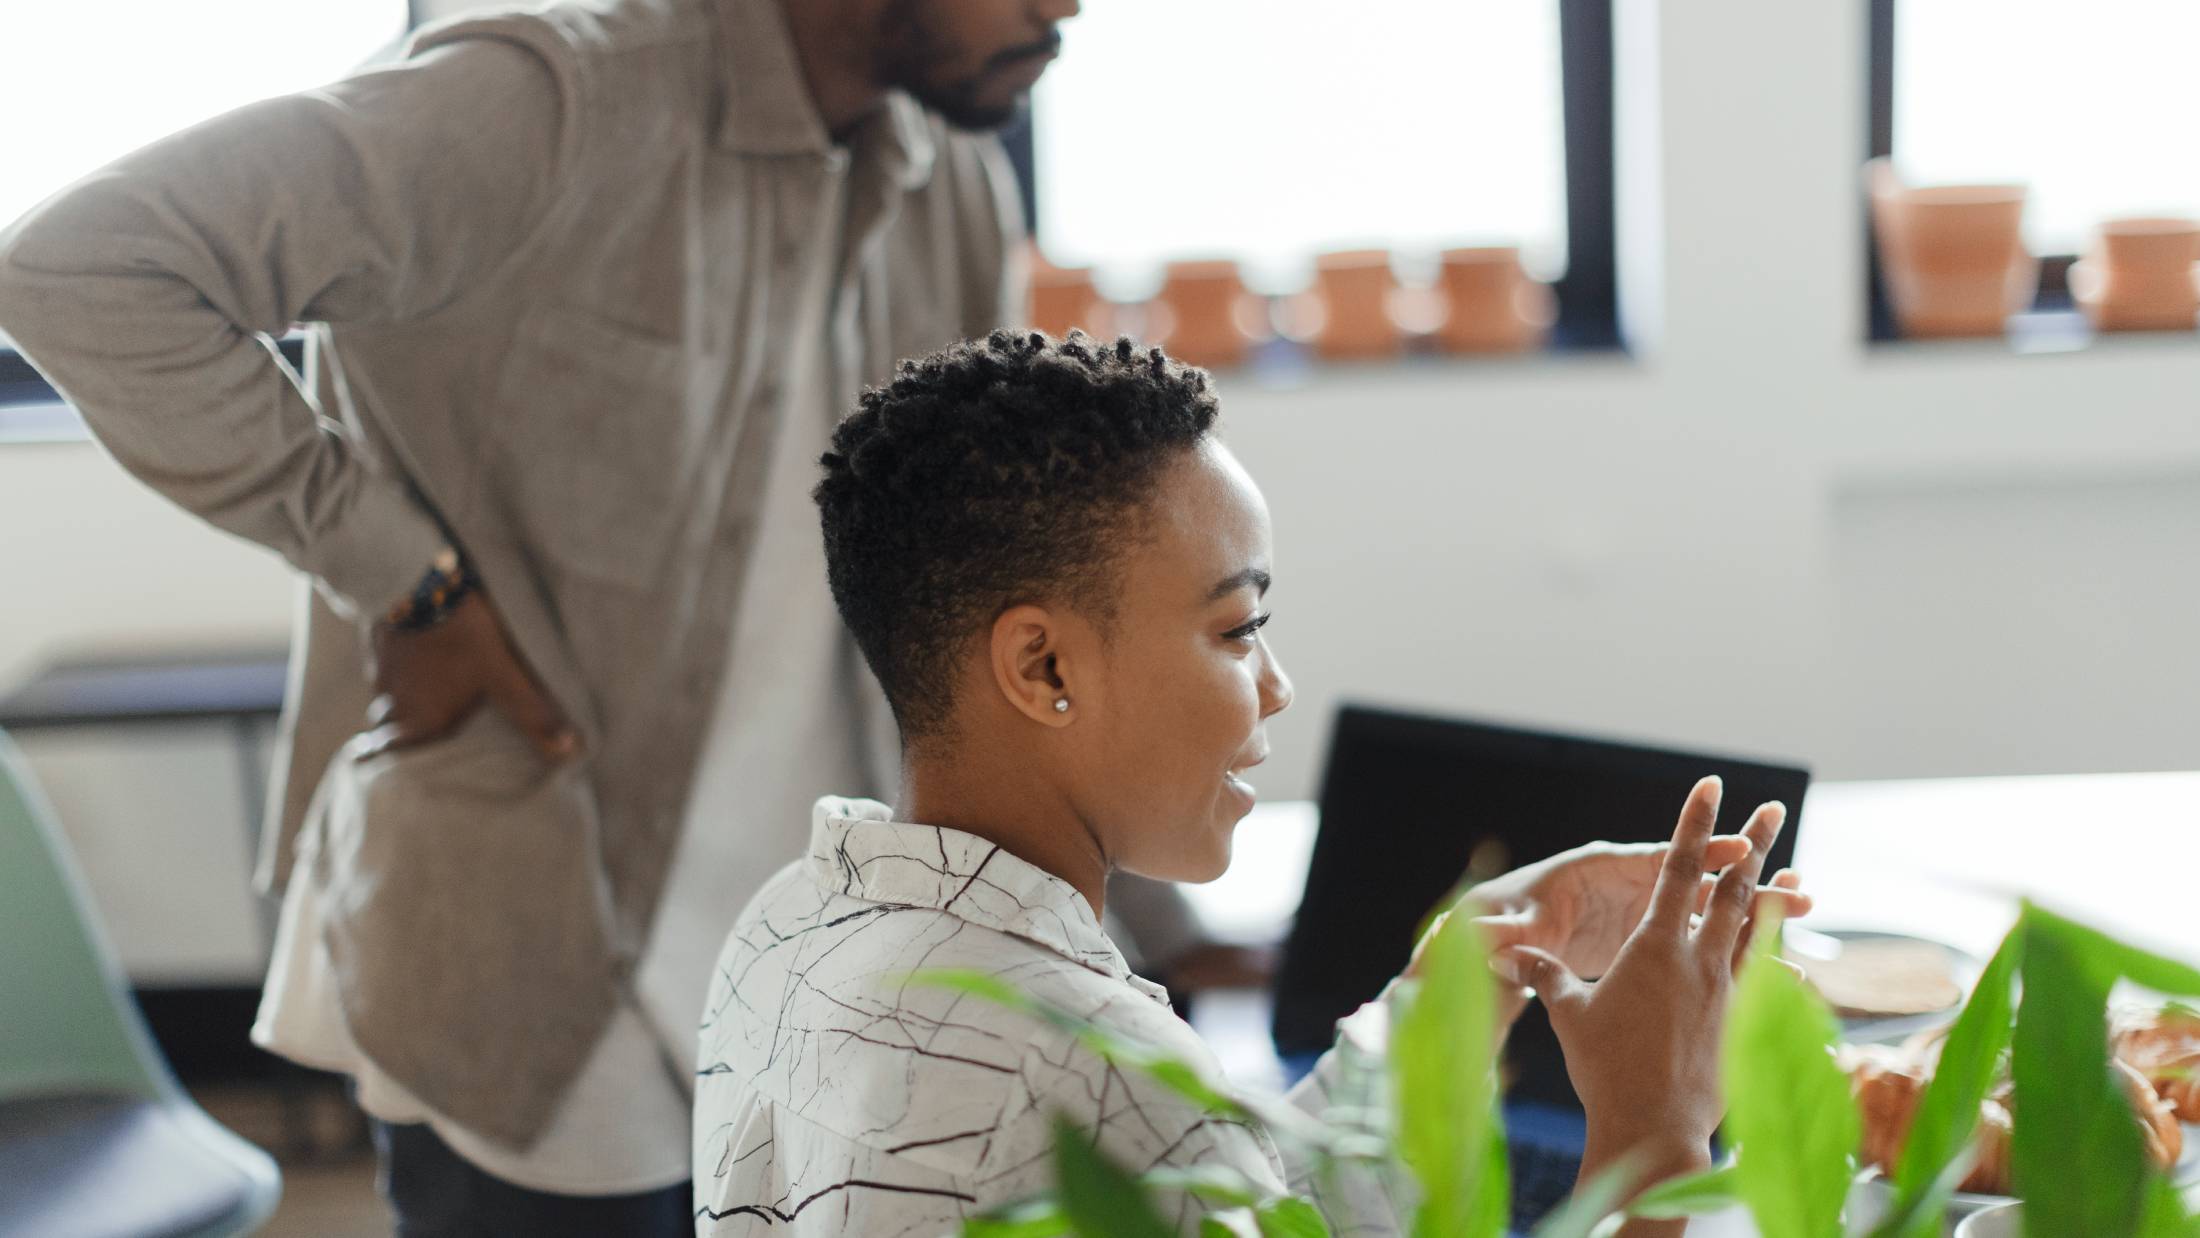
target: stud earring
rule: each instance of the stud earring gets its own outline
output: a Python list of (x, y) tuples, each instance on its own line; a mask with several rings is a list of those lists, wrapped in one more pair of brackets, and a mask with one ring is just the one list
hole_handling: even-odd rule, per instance
[(1070, 709), (1070, 704), (1066, 697), (1056, 699), (1053, 705), (1053, 709), (1058, 713), (1065, 713)]

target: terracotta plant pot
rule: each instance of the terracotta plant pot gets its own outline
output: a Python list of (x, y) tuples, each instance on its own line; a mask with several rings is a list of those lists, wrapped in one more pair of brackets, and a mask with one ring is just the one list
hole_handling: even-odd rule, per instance
[(1466, 353), (1505, 353), (1532, 350), (1542, 345), (1555, 318), (1555, 299), (1549, 287), (1531, 278), (1521, 264), (1517, 246), (1452, 249), (1442, 254), (1439, 284), (1447, 312), (1434, 338), (1444, 351)]
[(1065, 338), (1073, 328), (1100, 339), (1111, 339), (1116, 329), (1113, 308), (1098, 292), (1089, 269), (1056, 267), (1033, 249), (1030, 258), (1030, 319), (1033, 327), (1057, 339)]
[(1361, 360), (1393, 358), (1403, 353), (1405, 338), (1393, 309), (1400, 290), (1387, 250), (1358, 250), (1320, 255), (1316, 261), (1315, 297), (1318, 325), (1312, 334), (1314, 351), (1326, 360)]
[(1208, 368), (1224, 368), (1243, 364), (1252, 344), (1264, 335), (1265, 305), (1246, 290), (1235, 262), (1219, 260), (1170, 263), (1162, 289), (1147, 307), (1146, 336), (1178, 360)]
[(2200, 220), (2168, 218), (2133, 218), (2104, 221), (2092, 250), (2070, 269), (2071, 294), (2100, 331), (2193, 331), (2200, 316), (2200, 281), (2196, 281), (2196, 264), (2200, 264)]
[(2029, 306), (2037, 286), (2038, 261), (2025, 249), (2021, 228), (2027, 189), (2021, 185), (1964, 185), (1913, 187), (1902, 184), (1888, 160), (1877, 159), (1866, 165), (1875, 234), (1894, 315), (1902, 335), (1919, 338), (1988, 337), (2003, 335), (2009, 317)]

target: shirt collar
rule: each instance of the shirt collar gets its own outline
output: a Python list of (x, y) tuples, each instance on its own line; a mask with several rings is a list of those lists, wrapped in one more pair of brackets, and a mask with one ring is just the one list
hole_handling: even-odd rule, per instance
[[(729, 152), (752, 155), (830, 154), (835, 146), (805, 82), (793, 42), (777, 0), (714, 0), (721, 34), (720, 99), (716, 144)], [(890, 177), (904, 189), (917, 188), (929, 180), (936, 152), (930, 120), (923, 107), (903, 91), (890, 92), (881, 111), (864, 121), (858, 132), (876, 142)]]
[(994, 843), (958, 830), (893, 821), (890, 808), (876, 801), (827, 797), (816, 802), (808, 863), (812, 879), (823, 889), (876, 903), (936, 908), (967, 922), (1034, 942), (1087, 968), (1127, 984), (1165, 1006), (1168, 1001), (1165, 989), (1133, 974), (1122, 954), (1100, 925), (1087, 901), (1068, 882), (1020, 859)]

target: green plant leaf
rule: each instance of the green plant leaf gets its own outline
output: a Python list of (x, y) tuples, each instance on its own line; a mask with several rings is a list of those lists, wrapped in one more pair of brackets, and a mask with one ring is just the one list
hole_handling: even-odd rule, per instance
[(1674, 1219), (1701, 1215), (1722, 1210), (1740, 1202), (1738, 1179), (1734, 1163), (1730, 1163), (1699, 1173), (1668, 1180), (1653, 1187), (1636, 1198), (1626, 1209), (1628, 1215), (1651, 1219)]
[(1235, 1207), (1252, 1207), (1260, 1202), (1265, 1193), (1244, 1174), (1226, 1165), (1208, 1164), (1188, 1167), (1164, 1167), (1149, 1171), (1138, 1179), (1148, 1191), (1170, 1191), (1186, 1193), (1206, 1202)]
[(1490, 1106), (1485, 1110), (1484, 1136), (1485, 1158), (1482, 1172), (1470, 1198), (1470, 1234), (1497, 1236), (1505, 1234), (1510, 1215), (1509, 1149), (1501, 1119), (1497, 1111), (1493, 1077)]
[(2191, 1238), (2200, 1232), (2200, 1219), (2193, 1216), (2188, 1210), (2181, 1192), (2164, 1174), (2150, 1175), (2139, 1226), (2134, 1230), (2135, 1238)]
[(1935, 1205), (1927, 1198), (1949, 1164), (1962, 1154), (1977, 1127), (1981, 1104), (1992, 1088), (2001, 1054), (2008, 1048), (2013, 1030), (2015, 974), (2022, 958), (2023, 933), (2013, 928), (1994, 953), (1946, 1038), (1937, 1067), (1922, 1096), (1893, 1177), (1894, 1199), (1889, 1212), (1907, 1220), (1901, 1228), (1883, 1231), (1891, 1238), (1931, 1238), (1943, 1232), (1948, 1194)]
[(2042, 930), (2052, 932), (2064, 941), (2073, 958), (2081, 962), (2096, 978), (2109, 981), (2122, 977), (2166, 995), (2200, 996), (2200, 968), (2167, 958), (2116, 939), (2100, 931), (2027, 902), (2023, 917)]
[(965, 1218), (961, 1231), (962, 1238), (1061, 1238), (1072, 1233), (1068, 1220), (1063, 1215), (1057, 1201), (1052, 1196), (1029, 1200)]
[(976, 969), (935, 968), (913, 971), (903, 978), (903, 982), (916, 987), (927, 987), (966, 993), (1008, 1008), (1036, 1013), (1036, 1004), (1027, 994), (992, 973)]
[(1624, 1157), (1608, 1166), (1589, 1182), (1578, 1187), (1567, 1200), (1545, 1217), (1533, 1232), (1532, 1238), (1590, 1238), (1600, 1224), (1617, 1212), (1633, 1172), (1633, 1167)]
[(1771, 959), (1778, 933), (1760, 931), (1734, 993), (1721, 1070), (1729, 1107), (1726, 1130), (1737, 1146), (1735, 1165), (1737, 1191), (1754, 1216), (1761, 1238), (1842, 1238), (1842, 1215), (1862, 1125), (1845, 1075), (1833, 1057), (1838, 1027), (1822, 999), (1800, 978)]
[[(1967, 1145), (1957, 1153), (1924, 1190), (1913, 1198), (1896, 1200), (1884, 1219), (1871, 1232), (1868, 1238), (1906, 1238), (1921, 1232), (1937, 1236), (1946, 1231), (1945, 1214), (1949, 1203), (1976, 1163), (1975, 1149)], [(1932, 1227), (1921, 1229), (1928, 1217), (1943, 1218)]]
[[(1315, 1147), (1330, 1156), (1381, 1157), (1382, 1146), (1361, 1147), (1368, 1139), (1351, 1131), (1333, 1130), (1282, 1099), (1238, 1095), (1208, 1082), (1195, 1067), (1032, 996), (986, 972), (963, 969), (933, 969), (909, 974), (906, 983), (963, 993), (1024, 1014), (1072, 1034), (1082, 1046), (1108, 1062), (1144, 1075), (1209, 1112), (1258, 1123), (1273, 1134)], [(1170, 1190), (1187, 1193), (1203, 1202), (1233, 1208), (1276, 1210), (1279, 1225), (1291, 1226), (1304, 1220), (1288, 1196), (1274, 1198), (1236, 1169), (1214, 1166), (1155, 1169), (1135, 1182), (1143, 1191)], [(994, 1228), (977, 1231), (988, 1238), (1031, 1238), (1068, 1229), (1045, 1230), (1046, 1213), (985, 1218)], [(1228, 1223), (1210, 1217), (1202, 1227), (1219, 1226), (1222, 1233), (1235, 1232)], [(1138, 1196), (1150, 1210), (1150, 1194)], [(1061, 1209), (1068, 1208), (1066, 1181)], [(1064, 1155), (1058, 1130), (1057, 1157)]]
[(1058, 1115), (1054, 1119), (1053, 1149), (1061, 1210), (1080, 1238), (1174, 1238), (1176, 1230), (1162, 1220), (1137, 1178), (1100, 1152), (1075, 1124)]
[(1255, 1213), (1262, 1238), (1331, 1238), (1331, 1230), (1319, 1210), (1306, 1200), (1293, 1197), (1281, 1197), (1259, 1207)]
[(1169, 1191), (1187, 1193), (1205, 1202), (1232, 1207), (1255, 1207), (1269, 1195), (1243, 1173), (1226, 1165), (1205, 1164), (1186, 1167), (1164, 1167), (1152, 1170), (1141, 1176), (1139, 1181), (1150, 1191)]
[(1120, 1035), (1046, 1001), (1031, 996), (989, 973), (965, 969), (925, 969), (908, 974), (906, 984), (961, 992), (1027, 1015), (1073, 1035), (1084, 1048), (1110, 1063), (1152, 1079), (1207, 1112), (1260, 1125), (1278, 1140), (1320, 1150), (1330, 1156), (1366, 1155), (1364, 1149), (1355, 1153), (1353, 1132), (1334, 1129), (1281, 1098), (1250, 1092), (1242, 1093), (1208, 1081), (1195, 1067), (1131, 1038)]
[(1142, 1073), (1206, 1111), (1245, 1120), (1274, 1120), (1286, 1134), (1303, 1130), (1304, 1115), (1285, 1103), (1256, 1105), (1209, 1082), (1193, 1066), (1030, 995), (986, 972), (964, 969), (930, 969), (910, 973), (907, 984), (963, 992), (1042, 1021), (1073, 1035), (1083, 1046), (1107, 1062)]
[(2012, 1177), (2025, 1206), (2026, 1233), (2050, 1235), (2131, 1234), (2139, 1219), (2147, 1173), (2142, 1137), (2110, 1072), (2105, 1012), (2114, 970), (2092, 935), (2074, 932), (2071, 923), (2027, 905), (2019, 927), (2025, 934), (2022, 965), (2023, 991), (2012, 1047), (2015, 1125), (2011, 1153)]
[(2155, 1190), (2158, 1172), (2149, 1162), (2122, 1086), (2110, 1072), (2105, 1016), (2108, 997), (2117, 981), (2124, 978), (2166, 994), (2200, 996), (2200, 970), (2129, 944), (2028, 902), (2019, 921), (2025, 935), (2022, 998), (2012, 1050), (2016, 1121), (2012, 1144), (2012, 1168), (2031, 1233), (2136, 1233), (2144, 1226), (2168, 1225), (2169, 1209), (2183, 1209), (2182, 1202)]
[(1494, 1119), (1494, 1081), (1491, 1068), (1494, 1033), (1495, 980), (1486, 963), (1483, 945), (1468, 916), (1448, 916), (1421, 948), (1419, 982), (1403, 994), (1390, 1041), (1389, 1061), (1396, 1100), (1396, 1152), (1420, 1185), (1421, 1199), (1411, 1229), (1416, 1238), (1498, 1238), (1508, 1211), (1502, 1135)]

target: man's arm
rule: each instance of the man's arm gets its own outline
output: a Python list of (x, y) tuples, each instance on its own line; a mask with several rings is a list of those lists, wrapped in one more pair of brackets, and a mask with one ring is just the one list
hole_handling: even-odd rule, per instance
[(300, 321), (365, 322), (422, 318), (455, 301), (509, 260), (549, 210), (570, 93), (547, 62), (517, 43), (477, 38), (431, 51), (403, 65), (247, 107), (154, 144), (75, 184), (0, 235), (0, 325), (80, 412), (105, 447), (137, 478), (214, 525), (272, 548), (317, 579), (342, 609), (378, 614), (411, 589), (443, 546), (444, 533), (400, 480), (371, 466), (348, 433), (315, 408), (265, 340)]

